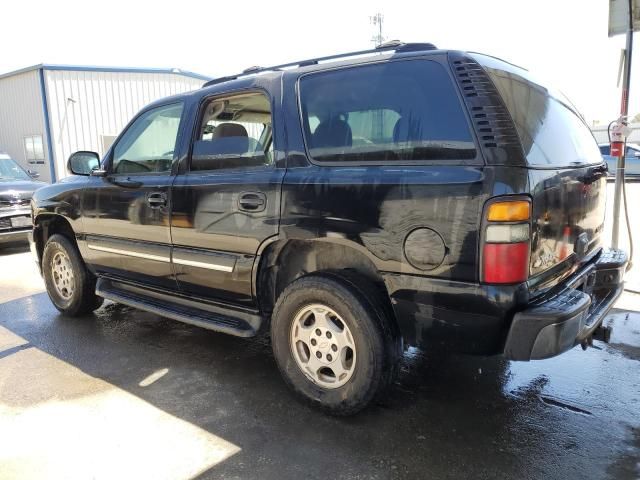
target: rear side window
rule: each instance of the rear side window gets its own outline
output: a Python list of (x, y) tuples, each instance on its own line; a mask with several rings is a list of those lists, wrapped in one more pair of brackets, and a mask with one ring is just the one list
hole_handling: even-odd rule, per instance
[(260, 92), (251, 92), (215, 98), (207, 103), (203, 110), (197, 137), (193, 144), (191, 163), (191, 170), (194, 171), (265, 167), (271, 165), (273, 148), (272, 143), (272, 126), (270, 102), (266, 95)]
[(499, 92), (515, 124), (528, 164), (538, 166), (556, 167), (598, 163), (602, 162), (602, 156), (592, 133), (564, 96), (545, 87), (533, 79), (527, 71), (484, 55), (473, 55), (483, 65)]
[(448, 74), (440, 64), (426, 60), (411, 60), (369, 65), (306, 75), (300, 79), (300, 101), (304, 134), (310, 156), (318, 162), (381, 162), (396, 163), (432, 160), (467, 160), (476, 158), (476, 151), (468, 123)]

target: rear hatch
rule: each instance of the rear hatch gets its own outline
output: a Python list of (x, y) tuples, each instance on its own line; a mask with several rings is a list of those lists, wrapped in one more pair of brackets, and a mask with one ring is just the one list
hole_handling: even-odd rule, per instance
[(545, 289), (559, 282), (581, 264), (592, 258), (600, 250), (604, 226), (606, 191), (606, 167), (596, 142), (587, 125), (571, 103), (561, 94), (545, 86), (525, 70), (490, 57), (473, 55), (483, 66), (499, 92), (515, 124), (526, 158), (529, 184), (528, 189), (532, 199), (532, 226), (529, 285), (534, 290)]

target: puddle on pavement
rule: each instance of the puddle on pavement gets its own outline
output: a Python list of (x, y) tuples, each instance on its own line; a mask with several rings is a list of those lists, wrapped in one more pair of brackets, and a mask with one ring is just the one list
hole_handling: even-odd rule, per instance
[(640, 313), (632, 312), (614, 311), (607, 320), (607, 324), (614, 327), (612, 342), (608, 345), (596, 341), (595, 348), (590, 348), (583, 352), (579, 346), (558, 357), (546, 360), (531, 362), (510, 362), (508, 379), (503, 390), (507, 394), (521, 395), (525, 392), (537, 395), (543, 403), (554, 408), (561, 408), (575, 413), (599, 415), (617, 418), (621, 420), (637, 418), (637, 413), (640, 409), (640, 376), (638, 372), (640, 357), (640, 332)]

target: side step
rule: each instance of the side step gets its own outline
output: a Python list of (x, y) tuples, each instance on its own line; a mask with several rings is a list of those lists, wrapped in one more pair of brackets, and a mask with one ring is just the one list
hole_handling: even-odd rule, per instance
[(263, 319), (258, 314), (245, 311), (236, 311), (189, 299), (179, 296), (169, 296), (165, 294), (105, 278), (99, 278), (96, 285), (96, 294), (106, 299), (175, 320), (207, 329), (242, 337), (256, 336)]

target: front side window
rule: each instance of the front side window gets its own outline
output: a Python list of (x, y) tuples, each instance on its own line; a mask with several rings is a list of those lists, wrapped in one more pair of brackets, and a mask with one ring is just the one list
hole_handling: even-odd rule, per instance
[(115, 146), (113, 155), (112, 172), (117, 174), (142, 173), (155, 173), (166, 172), (171, 170), (183, 107), (183, 103), (177, 103), (156, 108), (142, 114), (127, 130)]
[(191, 171), (199, 171), (269, 166), (273, 160), (272, 124), (270, 102), (264, 93), (253, 92), (210, 100), (205, 106), (192, 150)]
[(306, 144), (312, 159), (323, 162), (382, 162), (397, 163), (430, 160), (470, 160), (476, 157), (474, 141), (454, 87), (445, 69), (438, 63), (426, 60), (412, 60), (369, 65), (307, 75), (300, 79), (300, 100)]

